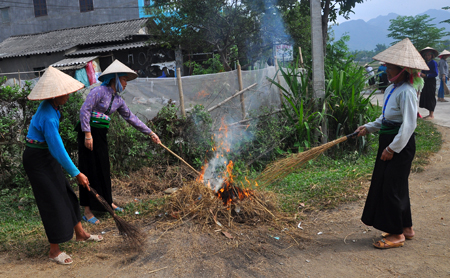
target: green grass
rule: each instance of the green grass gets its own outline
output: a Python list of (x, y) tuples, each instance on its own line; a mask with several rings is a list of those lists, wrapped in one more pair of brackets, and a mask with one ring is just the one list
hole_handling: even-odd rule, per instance
[[(264, 189), (273, 191), (278, 194), (281, 207), (286, 212), (294, 213), (300, 210), (315, 210), (333, 207), (344, 202), (352, 201), (363, 197), (367, 190), (364, 186), (370, 180), (377, 148), (377, 135), (373, 135), (367, 154), (361, 155), (356, 152), (342, 155), (337, 159), (321, 156), (296, 172), (290, 175), (280, 182)], [(5, 189), (0, 192), (0, 252), (18, 250), (28, 256), (42, 256), (48, 253), (48, 243), (34, 199), (31, 188), (24, 189)], [(416, 131), (416, 157), (413, 162), (412, 171), (420, 172), (428, 162), (428, 157), (440, 149), (442, 142), (441, 135), (431, 123), (420, 119)], [(138, 218), (145, 219), (154, 215), (164, 203), (165, 198), (158, 199), (148, 199), (130, 203), (125, 206), (125, 213), (120, 216), (129, 221)], [(65, 251), (71, 252), (84, 246), (70, 241), (62, 245)], [(109, 215), (105, 214), (103, 219), (109, 219)], [(139, 216), (135, 215), (135, 211), (139, 211)], [(302, 202), (305, 206), (299, 206)]]

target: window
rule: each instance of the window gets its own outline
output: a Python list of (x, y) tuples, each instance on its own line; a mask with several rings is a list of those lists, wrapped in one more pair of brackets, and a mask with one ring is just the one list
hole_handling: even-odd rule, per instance
[(79, 0), (80, 8), (80, 12), (85, 12), (92, 11), (94, 10), (93, 1), (94, 0)]
[(46, 0), (33, 0), (34, 7), (35, 17), (45, 16), (47, 15), (47, 11)]
[(6, 23), (10, 22), (9, 9), (9, 7), (5, 7), (7, 8), (0, 8), (1, 16), (0, 14), (1, 21), (2, 23)]

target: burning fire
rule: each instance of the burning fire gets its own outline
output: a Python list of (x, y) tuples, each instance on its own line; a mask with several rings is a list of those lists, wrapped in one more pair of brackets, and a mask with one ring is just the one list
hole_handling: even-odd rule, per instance
[[(242, 200), (245, 198), (250, 198), (253, 194), (253, 190), (244, 188), (244, 185), (241, 181), (242, 188), (236, 186), (234, 180), (233, 169), (234, 163), (230, 160), (228, 164), (224, 154), (231, 152), (231, 143), (227, 140), (229, 131), (228, 127), (225, 123), (224, 119), (222, 118), (221, 126), (219, 129), (219, 133), (216, 137), (217, 147), (215, 145), (212, 149), (215, 154), (214, 158), (208, 163), (207, 161), (202, 167), (201, 174), (197, 180), (203, 183), (213, 190), (217, 192), (217, 197), (222, 200), (225, 206), (228, 206), (232, 203), (238, 200)], [(212, 178), (216, 169), (221, 164), (226, 165), (225, 170), (216, 178)], [(251, 187), (251, 183), (247, 177), (244, 178), (250, 188)], [(205, 176), (209, 177), (205, 182)], [(255, 186), (259, 186), (258, 185), (255, 180)], [(213, 166), (213, 170), (209, 168)]]

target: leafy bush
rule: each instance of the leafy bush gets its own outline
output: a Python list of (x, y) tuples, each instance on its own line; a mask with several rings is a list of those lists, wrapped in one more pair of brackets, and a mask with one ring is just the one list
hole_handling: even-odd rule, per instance
[(319, 138), (315, 136), (321, 132), (319, 127), (324, 117), (324, 111), (319, 110), (320, 101), (313, 96), (313, 91), (311, 88), (307, 73), (302, 72), (295, 68), (288, 68), (284, 70), (280, 68), (281, 75), (288, 86), (284, 87), (272, 79), (267, 79), (273, 84), (281, 90), (284, 98), (282, 105), (282, 110), (288, 121), (288, 124), (296, 129), (295, 140), (295, 146), (301, 149), (305, 148), (309, 148), (317, 143)]

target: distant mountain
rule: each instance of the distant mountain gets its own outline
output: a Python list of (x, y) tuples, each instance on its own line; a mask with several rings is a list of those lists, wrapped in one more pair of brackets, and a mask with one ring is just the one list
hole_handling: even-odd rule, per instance
[[(347, 44), (350, 50), (373, 50), (377, 44), (384, 44), (388, 47), (393, 41), (393, 39), (387, 37), (389, 31), (387, 30), (390, 24), (390, 20), (398, 17), (399, 15), (394, 13), (390, 13), (387, 15), (379, 16), (366, 22), (363, 20), (352, 20), (341, 23), (341, 24), (330, 27), (334, 31), (334, 35), (336, 40), (340, 38), (345, 34), (350, 35), (350, 40)], [(440, 23), (441, 21), (450, 19), (450, 11), (431, 9), (418, 15), (427, 14), (432, 18), (436, 18), (429, 23), (435, 24), (439, 28), (446, 27), (446, 31), (450, 32), (450, 24), (446, 23)]]

